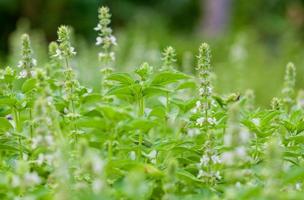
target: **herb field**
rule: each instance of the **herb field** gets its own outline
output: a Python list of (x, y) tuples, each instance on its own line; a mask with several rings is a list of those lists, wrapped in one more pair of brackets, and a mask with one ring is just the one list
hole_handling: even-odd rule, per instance
[(47, 63), (41, 65), (32, 48), (29, 35), (23, 34), (20, 40), (21, 54), (17, 66), (0, 68), (0, 199), (28, 200), (53, 199), (59, 200), (82, 199), (161, 199), (165, 200), (222, 199), (303, 199), (304, 163), (304, 92), (295, 90), (296, 68), (293, 63), (287, 63), (285, 76), (278, 85), (282, 92), (264, 108), (256, 107), (254, 91), (250, 90), (244, 93), (218, 94), (213, 87), (214, 74), (212, 60), (212, 51), (222, 51), (218, 49), (213, 49), (206, 42), (199, 45), (196, 54), (195, 74), (185, 73), (178, 70), (175, 48), (169, 46), (163, 50), (162, 56), (158, 58), (162, 64), (158, 66), (153, 66), (144, 60), (134, 71), (121, 72), (115, 64), (115, 46), (119, 44), (110, 28), (111, 16), (107, 7), (101, 7), (98, 11), (99, 24), (94, 28), (100, 69), (95, 69), (100, 78), (94, 81), (100, 85), (99, 89), (91, 89), (81, 84), (77, 77), (77, 50), (73, 44), (71, 27), (63, 25), (58, 28), (58, 40), (49, 44), (49, 57)]

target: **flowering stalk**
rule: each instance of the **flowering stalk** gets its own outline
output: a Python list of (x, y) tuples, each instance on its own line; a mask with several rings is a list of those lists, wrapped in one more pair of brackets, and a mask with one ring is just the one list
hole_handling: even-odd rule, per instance
[(204, 115), (197, 119), (196, 124), (197, 125), (201, 127), (201, 126), (205, 125), (205, 127), (210, 127), (208, 126), (213, 125), (216, 123), (216, 119), (212, 116), (212, 112), (211, 107), (213, 102), (212, 95), (213, 88), (211, 82), (211, 53), (209, 45), (207, 43), (203, 43), (199, 48), (198, 63), (196, 70), (198, 71), (199, 75), (200, 86), (199, 89), (200, 100), (196, 102), (196, 109), (195, 109), (199, 114), (204, 113), (202, 114)]
[(283, 99), (283, 103), (286, 109), (289, 109), (294, 102), (294, 100), (295, 90), (294, 92), (296, 77), (296, 69), (293, 63), (292, 64), (291, 62), (287, 64), (286, 69), (284, 81), (284, 86), (282, 90)]
[(21, 68), (22, 70), (19, 75), (19, 78), (22, 78), (31, 77), (33, 74), (32, 68), (36, 66), (37, 64), (37, 60), (33, 58), (33, 51), (31, 47), (31, 44), (29, 36), (27, 34), (23, 34), (21, 38), (22, 42), (22, 48), (21, 59), (18, 64), (18, 68)]
[[(114, 61), (115, 61), (115, 54), (112, 50), (113, 47), (117, 45), (116, 40), (116, 39), (112, 34), (112, 30), (110, 26), (111, 20), (111, 15), (109, 12), (109, 8), (107, 7), (100, 7), (98, 11), (98, 17), (99, 21), (97, 25), (94, 29), (94, 30), (98, 32), (98, 35), (96, 39), (96, 44), (97, 46), (101, 46), (101, 50), (98, 54), (99, 61), (101, 62), (102, 66), (102, 71), (103, 75), (101, 83), (101, 87), (103, 87), (107, 78), (103, 71), (110, 71), (105, 68), (110, 68), (110, 64)], [(110, 83), (105, 83), (108, 84)]]
[(75, 121), (79, 116), (80, 115), (76, 113), (76, 105), (75, 105), (78, 100), (77, 91), (79, 88), (79, 83), (75, 77), (75, 74), (69, 63), (69, 61), (72, 57), (76, 55), (75, 49), (74, 48), (71, 44), (70, 39), (71, 41), (71, 29), (66, 26), (60, 26), (58, 30), (58, 40), (57, 40), (59, 44), (55, 54), (54, 56), (61, 60), (64, 60), (65, 66), (64, 75), (65, 79), (64, 84), (64, 99), (68, 102), (70, 103), (69, 108), (66, 109), (66, 117), (70, 119), (72, 122), (73, 130), (74, 128), (73, 133), (75, 137), (75, 140), (77, 140), (78, 129)]
[(176, 53), (174, 48), (170, 46), (169, 46), (165, 49), (164, 50), (162, 59), (163, 63), (161, 70), (173, 70), (174, 68), (174, 66), (176, 62)]

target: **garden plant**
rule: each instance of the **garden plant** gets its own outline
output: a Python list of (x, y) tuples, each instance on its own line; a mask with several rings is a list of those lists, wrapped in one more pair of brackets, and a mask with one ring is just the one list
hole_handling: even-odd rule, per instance
[(101, 77), (96, 81), (100, 86), (98, 90), (85, 87), (77, 78), (77, 50), (73, 44), (73, 28), (63, 25), (58, 28), (58, 40), (49, 44), (49, 58), (47, 63), (41, 64), (32, 48), (29, 35), (23, 34), (20, 40), (21, 55), (15, 66), (9, 66), (0, 70), (0, 199), (54, 199), (58, 200), (81, 199), (159, 199), (167, 200), (188, 199), (302, 199), (304, 195), (303, 187), (304, 175), (304, 91), (295, 91), (296, 69), (293, 63), (288, 63), (281, 85), (282, 89), (281, 95), (273, 98), (268, 107), (261, 108), (255, 104), (255, 96), (252, 90), (242, 93), (218, 94), (213, 87), (214, 76), (211, 47), (206, 43), (201, 43), (196, 54), (195, 74), (178, 71), (176, 52), (174, 48), (170, 46), (164, 49), (160, 58), (162, 65), (153, 66), (144, 60), (134, 71), (122, 72), (115, 64), (115, 46), (119, 44), (110, 28), (111, 16), (108, 7), (101, 7), (98, 11), (99, 22), (94, 29), (96, 33), (96, 45), (99, 49), (98, 58), (100, 68), (95, 70)]

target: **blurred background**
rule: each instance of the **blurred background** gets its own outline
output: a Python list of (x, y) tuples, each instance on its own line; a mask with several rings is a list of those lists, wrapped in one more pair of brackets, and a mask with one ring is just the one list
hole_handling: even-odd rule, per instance
[(242, 93), (248, 89), (253, 89), (256, 94), (256, 102), (262, 106), (268, 105), (270, 100), (273, 96), (279, 96), (283, 81), (285, 66), (289, 61), (294, 62), (298, 69), (297, 88), (304, 87), (304, 42), (304, 0), (257, 0), (253, 1), (243, 0), (0, 0), (0, 67), (15, 66), (20, 56), (20, 35), (25, 32), (30, 33), (35, 54), (41, 66), (47, 61), (47, 44), (51, 41), (56, 40), (56, 31), (58, 26), (62, 24), (71, 25), (74, 29), (74, 38), (78, 56), (75, 60), (75, 67), (78, 71), (80, 80), (86, 85), (97, 88), (99, 84), (99, 80), (97, 56), (98, 48), (94, 46), (96, 33), (93, 29), (97, 23), (97, 10), (99, 6), (106, 5), (110, 7), (112, 14), (112, 25), (114, 33), (118, 40), (116, 68), (120, 70), (130, 70), (147, 60), (154, 66), (159, 66), (162, 49), (169, 45), (177, 49), (178, 63), (178, 68), (188, 73), (194, 73), (195, 60), (198, 47), (203, 40), (211, 44), (213, 56), (213, 64), (216, 75), (215, 83), (217, 92), (226, 93), (239, 91)]

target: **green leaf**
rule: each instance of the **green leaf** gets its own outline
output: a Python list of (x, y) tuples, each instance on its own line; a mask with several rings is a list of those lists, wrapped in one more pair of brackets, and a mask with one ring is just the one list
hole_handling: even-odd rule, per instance
[(122, 109), (119, 109), (119, 108), (106, 105), (102, 105), (97, 108), (103, 115), (105, 117), (109, 120), (113, 120), (118, 121), (123, 120), (130, 117), (129, 113)]
[(188, 79), (191, 77), (183, 73), (178, 72), (174, 72), (166, 71), (164, 72), (162, 72), (154, 76), (154, 78), (152, 80), (151, 85), (165, 85), (176, 82), (180, 80)]
[(89, 94), (83, 97), (82, 102), (83, 100), (83, 104), (89, 104), (101, 102), (102, 98), (102, 96), (100, 94), (96, 93), (91, 93), (93, 94)]
[(8, 97), (0, 97), (0, 105), (8, 106), (6, 105), (12, 106), (16, 104), (16, 100), (12, 98)]
[(13, 151), (19, 151), (19, 149), (14, 146), (6, 144), (0, 144), (0, 150)]
[(87, 128), (96, 128), (101, 129), (105, 128), (105, 123), (104, 119), (98, 118), (83, 118), (81, 119), (80, 119), (76, 122), (78, 127)]
[(122, 84), (127, 85), (135, 83), (135, 81), (129, 74), (125, 73), (114, 73), (110, 75), (107, 77), (107, 81), (108, 80), (116, 81)]
[(205, 183), (201, 180), (197, 178), (193, 175), (187, 171), (180, 169), (179, 169), (177, 173), (177, 177), (182, 180), (187, 181), (185, 182), (192, 183), (190, 182), (195, 183), (203, 184)]
[(29, 79), (28, 79), (23, 83), (22, 88), (22, 92), (25, 93), (26, 93), (36, 88), (36, 86), (37, 80), (32, 78), (31, 78)]
[(171, 91), (166, 89), (166, 88), (154, 86), (150, 86), (150, 87), (145, 88), (143, 92), (144, 96), (148, 96), (161, 95), (166, 95)]
[(153, 121), (145, 119), (136, 119), (134, 120), (129, 123), (129, 127), (134, 130), (137, 129), (144, 131), (142, 132), (146, 132), (148, 131), (152, 128), (158, 124)]
[(4, 131), (8, 131), (9, 129), (14, 128), (12, 126), (6, 118), (2, 117), (0, 117), (0, 130)]
[(191, 89), (195, 89), (196, 87), (196, 83), (193, 81), (185, 81), (187, 82), (183, 82), (177, 86), (179, 87), (176, 88), (176, 90)]

